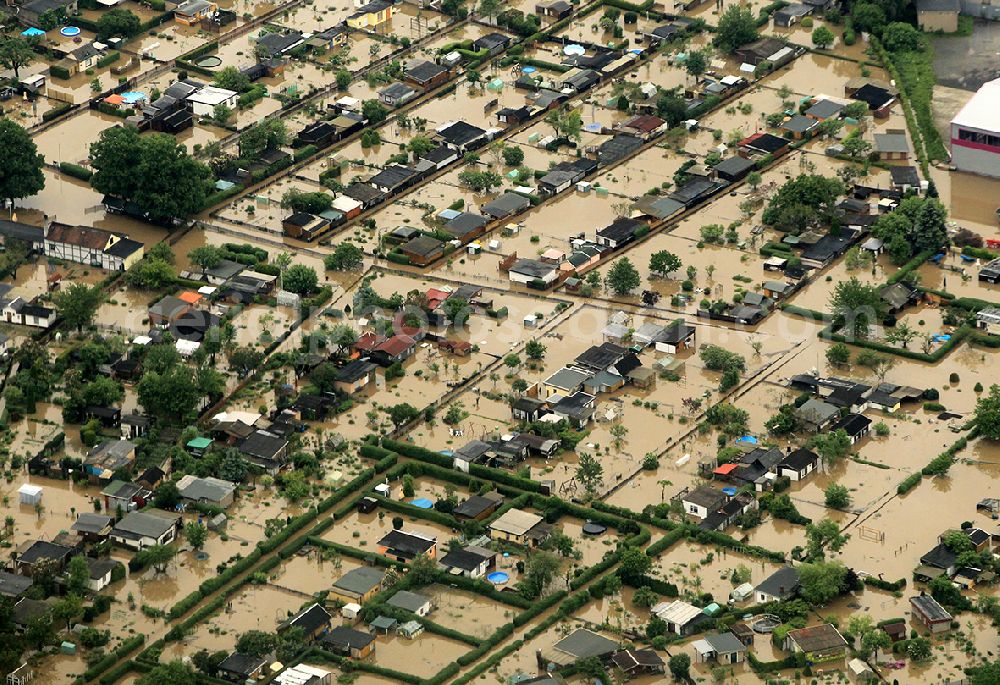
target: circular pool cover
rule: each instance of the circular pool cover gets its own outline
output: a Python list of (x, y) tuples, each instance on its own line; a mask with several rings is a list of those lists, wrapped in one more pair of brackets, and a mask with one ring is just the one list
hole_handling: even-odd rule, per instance
[(220, 66), (223, 63), (220, 57), (214, 55), (210, 55), (202, 58), (195, 64), (202, 68), (212, 68)]
[(70, 37), (79, 35), (81, 33), (81, 29), (79, 27), (71, 26), (65, 26), (60, 29), (60, 33), (65, 36)]
[(601, 524), (587, 521), (582, 527), (582, 532), (586, 535), (594, 536), (602, 534), (607, 530), (606, 526)]
[(419, 498), (411, 501), (410, 504), (416, 507), (423, 509), (431, 509), (433, 506), (433, 502), (426, 498)]
[(509, 576), (506, 572), (499, 571), (488, 574), (487, 579), (489, 582), (498, 585), (506, 583), (509, 579)]

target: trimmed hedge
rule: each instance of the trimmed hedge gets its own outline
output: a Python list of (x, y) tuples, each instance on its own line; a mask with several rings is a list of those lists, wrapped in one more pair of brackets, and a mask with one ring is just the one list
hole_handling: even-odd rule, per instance
[(898, 270), (887, 279), (887, 284), (890, 285), (897, 283), (928, 260), (933, 255), (933, 251), (923, 251), (912, 258)]
[(145, 642), (145, 635), (141, 634), (137, 634), (121, 643), (119, 647), (108, 653), (101, 659), (85, 671), (82, 677), (84, 681), (90, 681), (105, 673), (109, 669), (122, 659), (139, 647)]
[[(505, 471), (474, 464), (470, 466), (470, 475), (479, 478), (492, 481), (530, 492), (541, 492), (541, 486), (538, 482), (518, 477)], [(401, 455), (440, 466), (450, 470), (453, 466), (452, 459), (444, 455), (409, 443), (392, 440), (383, 440), (381, 445)]]
[(121, 59), (121, 55), (119, 51), (114, 51), (104, 56), (97, 60), (96, 65), (97, 68), (102, 68), (114, 63)]
[(60, 162), (59, 167), (60, 171), (65, 174), (84, 181), (89, 182), (93, 175), (92, 171), (80, 165), (67, 162)]
[(411, 674), (398, 671), (383, 667), (367, 661), (349, 659), (332, 653), (320, 648), (311, 648), (302, 655), (301, 661), (317, 661), (336, 664), (346, 672), (356, 671), (370, 673), (413, 685), (419, 685), (421, 679)]
[(42, 118), (42, 122), (47, 122), (59, 117), (73, 109), (73, 105), (66, 103), (62, 103), (43, 113)]
[(866, 576), (863, 581), (865, 585), (889, 592), (895, 592), (903, 590), (907, 586), (907, 581), (904, 577), (893, 582), (883, 580), (876, 577)]

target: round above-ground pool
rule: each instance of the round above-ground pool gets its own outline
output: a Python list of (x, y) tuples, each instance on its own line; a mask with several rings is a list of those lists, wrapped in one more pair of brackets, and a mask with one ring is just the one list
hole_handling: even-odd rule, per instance
[(423, 509), (431, 509), (433, 506), (433, 502), (426, 498), (418, 498), (411, 501), (410, 504), (416, 507)]
[(82, 30), (78, 27), (72, 26), (65, 26), (60, 29), (60, 33), (65, 36), (70, 37), (76, 36), (80, 34)]
[(202, 58), (196, 62), (196, 65), (203, 68), (212, 68), (220, 66), (222, 62), (221, 58), (215, 55), (209, 55)]
[(582, 531), (585, 535), (594, 536), (603, 534), (607, 529), (605, 525), (589, 521), (582, 526)]
[(505, 572), (500, 571), (496, 571), (491, 573), (487, 575), (487, 580), (491, 583), (497, 585), (503, 584), (509, 581), (509, 575)]

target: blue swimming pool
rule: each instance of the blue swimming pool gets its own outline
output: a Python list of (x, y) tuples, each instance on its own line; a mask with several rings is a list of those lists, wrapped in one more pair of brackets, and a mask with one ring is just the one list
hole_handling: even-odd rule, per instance
[(499, 571), (488, 574), (487, 579), (490, 582), (496, 585), (505, 584), (509, 579), (509, 575), (505, 572)]
[(410, 504), (416, 507), (423, 509), (431, 509), (433, 506), (433, 502), (426, 498), (418, 498), (411, 501)]

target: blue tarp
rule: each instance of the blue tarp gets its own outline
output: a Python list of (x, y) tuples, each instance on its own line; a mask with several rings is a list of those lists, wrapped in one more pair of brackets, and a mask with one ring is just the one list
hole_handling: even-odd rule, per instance
[(23, 36), (31, 37), (44, 36), (46, 31), (33, 27), (27, 29), (20, 34)]

